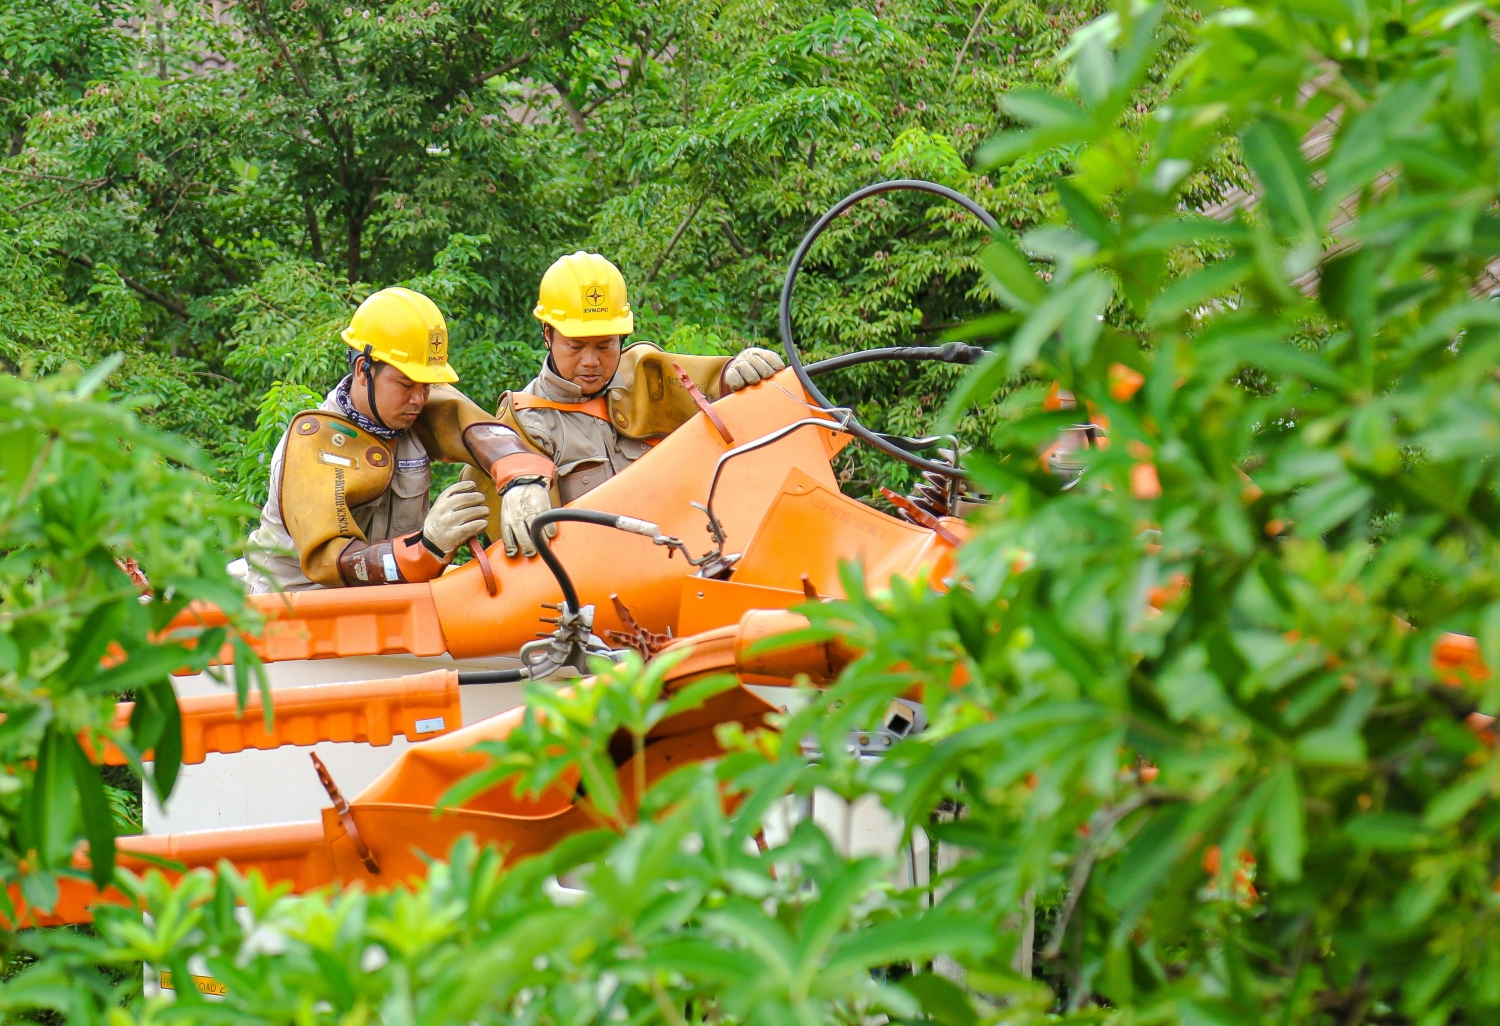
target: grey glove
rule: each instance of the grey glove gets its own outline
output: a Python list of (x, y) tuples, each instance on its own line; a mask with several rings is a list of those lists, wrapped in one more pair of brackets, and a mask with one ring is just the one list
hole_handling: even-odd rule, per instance
[(784, 368), (784, 363), (776, 353), (763, 348), (752, 347), (743, 351), (732, 359), (725, 369), (723, 376), (724, 383), (732, 393), (769, 378)]
[(434, 546), (441, 549), (446, 556), (451, 557), (458, 547), (484, 530), (488, 517), (488, 510), (485, 498), (473, 481), (460, 481), (441, 492), (432, 506), (423, 524), (422, 536)]
[[(515, 557), (519, 552), (527, 557), (534, 557), (537, 552), (531, 536), (531, 526), (536, 517), (552, 508), (547, 484), (540, 479), (522, 479), (510, 485), (501, 497), (501, 515), (502, 539), (507, 557)], [(555, 537), (558, 526), (551, 524), (544, 529), (549, 539)]]

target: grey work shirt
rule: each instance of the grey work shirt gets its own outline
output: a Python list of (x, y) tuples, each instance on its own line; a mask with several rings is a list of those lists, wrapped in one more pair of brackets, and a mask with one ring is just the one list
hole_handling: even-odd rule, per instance
[[(352, 508), (353, 519), (368, 541), (403, 537), (421, 529), (430, 507), (429, 492), (432, 474), (429, 453), (414, 432), (402, 431), (387, 443), (395, 450), (396, 467), (387, 490), (371, 502)], [(247, 546), (248, 582), (251, 594), (305, 590), (322, 587), (306, 578), (282, 517), (281, 498), (287, 440), (285, 433), (275, 449), (270, 470), (268, 499), (263, 508), (259, 527), (250, 535)], [(328, 393), (319, 409), (337, 414), (336, 389)]]
[[(621, 436), (610, 423), (588, 414), (545, 409), (517, 410), (513, 414), (531, 440), (557, 465), (557, 481), (562, 502), (567, 503), (585, 494), (627, 467), (652, 448), (647, 442)], [(557, 374), (551, 367), (550, 358), (545, 358), (539, 374), (521, 391), (560, 403), (581, 404), (594, 397), (585, 394), (579, 386)], [(627, 384), (618, 372), (606, 388), (605, 394), (624, 393)]]

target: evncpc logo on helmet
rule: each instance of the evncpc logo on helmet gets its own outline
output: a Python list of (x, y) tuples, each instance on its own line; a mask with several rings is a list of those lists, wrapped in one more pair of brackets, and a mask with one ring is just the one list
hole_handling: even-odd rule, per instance
[(609, 314), (609, 290), (607, 285), (602, 283), (593, 283), (583, 287), (582, 294), (583, 306), (582, 313), (586, 316), (593, 314)]

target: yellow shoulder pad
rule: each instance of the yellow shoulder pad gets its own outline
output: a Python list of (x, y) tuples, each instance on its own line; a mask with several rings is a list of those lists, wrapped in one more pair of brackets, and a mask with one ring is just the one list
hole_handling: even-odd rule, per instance
[(679, 364), (709, 400), (719, 398), (719, 377), (731, 356), (703, 356), (667, 353), (654, 343), (638, 341), (623, 352), (619, 372), (626, 384), (624, 391), (610, 392), (610, 420), (619, 434), (634, 438), (661, 437), (675, 430), (698, 412), (696, 404), (678, 379), (672, 363)]
[(349, 539), (367, 540), (350, 511), (379, 497), (390, 484), (395, 461), (389, 445), (338, 415), (319, 409), (296, 414), (288, 430), (280, 489), (282, 519), (298, 553), (303, 571), (312, 581), (334, 587), (341, 583), (335, 560)]

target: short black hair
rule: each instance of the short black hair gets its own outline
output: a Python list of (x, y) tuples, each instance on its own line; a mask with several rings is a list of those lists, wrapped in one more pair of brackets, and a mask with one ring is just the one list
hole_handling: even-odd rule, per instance
[[(351, 375), (355, 371), (359, 362), (366, 357), (363, 350), (349, 349), (346, 355), (348, 365)], [(372, 357), (368, 360), (371, 376), (378, 376), (379, 370), (387, 365), (381, 361), (377, 360)]]

